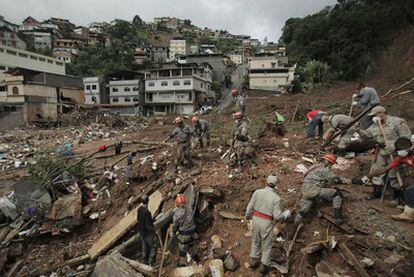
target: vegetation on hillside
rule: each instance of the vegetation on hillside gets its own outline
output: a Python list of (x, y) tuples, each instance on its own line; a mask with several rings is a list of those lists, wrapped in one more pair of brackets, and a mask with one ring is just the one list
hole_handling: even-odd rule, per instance
[[(291, 18), (286, 21), (283, 30), (281, 41), (287, 44), (288, 53), (291, 59), (297, 61), (301, 67), (314, 60), (327, 65), (331, 71), (331, 78), (346, 80), (365, 77), (371, 72), (374, 66), (373, 62), (376, 56), (382, 52), (402, 29), (414, 23), (414, 0), (339, 0), (334, 7), (328, 7), (317, 13), (303, 18)], [(307, 64), (312, 67), (317, 64)]]
[[(132, 23), (124, 20), (117, 20), (115, 24), (109, 27), (105, 30), (101, 41), (95, 46), (87, 46), (82, 48), (79, 54), (72, 63), (66, 65), (68, 74), (79, 76), (91, 76), (104, 75), (110, 72), (127, 69), (132, 70), (137, 70), (145, 68), (147, 65), (138, 65), (134, 63), (134, 55), (135, 47), (146, 45), (149, 41), (148, 34), (139, 17), (135, 17)], [(108, 45), (104, 38), (105, 37), (109, 38)]]

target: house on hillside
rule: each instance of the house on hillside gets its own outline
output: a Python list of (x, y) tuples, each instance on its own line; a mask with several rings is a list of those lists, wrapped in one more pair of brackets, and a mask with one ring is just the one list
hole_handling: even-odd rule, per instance
[(193, 63), (185, 64), (171, 63), (163, 66), (163, 68), (150, 70), (145, 73), (145, 107), (152, 114), (156, 115), (179, 114), (191, 114), (200, 106), (206, 104), (209, 97), (214, 97), (211, 92), (212, 78), (212, 69), (210, 65), (206, 63), (202, 64), (197, 64)]
[(169, 49), (170, 53), (170, 60), (177, 60), (179, 56), (184, 56), (188, 54), (189, 54), (189, 45), (187, 44), (185, 39), (180, 37), (174, 37), (174, 38), (170, 40), (170, 45)]
[(104, 78), (100, 77), (85, 77), (83, 79), (85, 102), (86, 105), (97, 105), (110, 103), (109, 102), (108, 94), (106, 92), (105, 84), (104, 82)]
[(284, 56), (280, 56), (273, 54), (261, 54), (256, 56), (248, 58), (249, 66), (248, 65), (249, 73), (249, 85), (250, 89), (264, 90), (273, 91), (286, 91), (289, 87), (294, 79), (295, 69), (296, 71), (296, 65), (288, 62), (288, 57)]
[(19, 36), (18, 31), (18, 26), (5, 20), (3, 16), (0, 16), (0, 45), (3, 45), (20, 49), (25, 50), (27, 47), (26, 43), (23, 39), (23, 38)]
[(156, 63), (166, 63), (169, 58), (169, 47), (167, 46), (153, 45), (151, 48), (151, 53), (152, 61)]
[(70, 63), (78, 54), (79, 52), (79, 48), (78, 43), (76, 39), (58, 39), (53, 42), (53, 50), (52, 55), (62, 61), (66, 63)]

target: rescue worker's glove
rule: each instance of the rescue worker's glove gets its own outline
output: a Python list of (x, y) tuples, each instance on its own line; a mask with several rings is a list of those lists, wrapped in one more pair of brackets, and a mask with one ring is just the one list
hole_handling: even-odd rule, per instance
[(291, 211), (287, 209), (287, 210), (284, 211), (281, 215), (281, 220), (286, 221), (291, 215)]
[(363, 185), (365, 184), (363, 180), (360, 178), (356, 178), (352, 179), (351, 183), (354, 185)]
[(358, 104), (358, 102), (357, 101), (353, 101), (352, 104), (353, 106), (357, 106)]
[(245, 216), (246, 221), (247, 220), (252, 220), (253, 217), (251, 213), (247, 214)]
[(358, 94), (356, 93), (352, 95), (352, 97), (353, 99), (358, 98)]

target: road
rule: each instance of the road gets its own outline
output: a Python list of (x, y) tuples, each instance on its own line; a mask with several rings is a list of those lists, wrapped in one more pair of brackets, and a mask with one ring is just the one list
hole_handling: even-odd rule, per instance
[[(238, 73), (244, 71), (244, 65), (241, 65), (237, 67), (237, 69), (233, 72), (232, 77), (232, 81), (233, 83), (232, 88), (237, 88), (241, 90), (243, 81), (243, 75)], [(222, 111), (232, 104), (233, 101), (233, 97), (231, 96), (230, 89), (225, 89), (222, 93), (224, 97), (221, 100), (218, 106), (218, 110)]]

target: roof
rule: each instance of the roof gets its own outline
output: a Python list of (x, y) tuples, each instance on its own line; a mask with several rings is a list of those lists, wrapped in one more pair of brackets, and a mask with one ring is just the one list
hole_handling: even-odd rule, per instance
[(139, 79), (143, 77), (145, 75), (141, 72), (129, 70), (118, 70), (120, 71), (115, 71), (108, 74), (104, 77), (111, 79), (111, 78), (120, 79), (127, 79), (125, 80), (132, 79)]
[(24, 78), (24, 83), (45, 85), (62, 88), (76, 88), (83, 89), (83, 83), (82, 79), (74, 76), (68, 75), (62, 75), (51, 73), (37, 71), (19, 68), (11, 69), (7, 72), (14, 76), (18, 75), (22, 75)]

